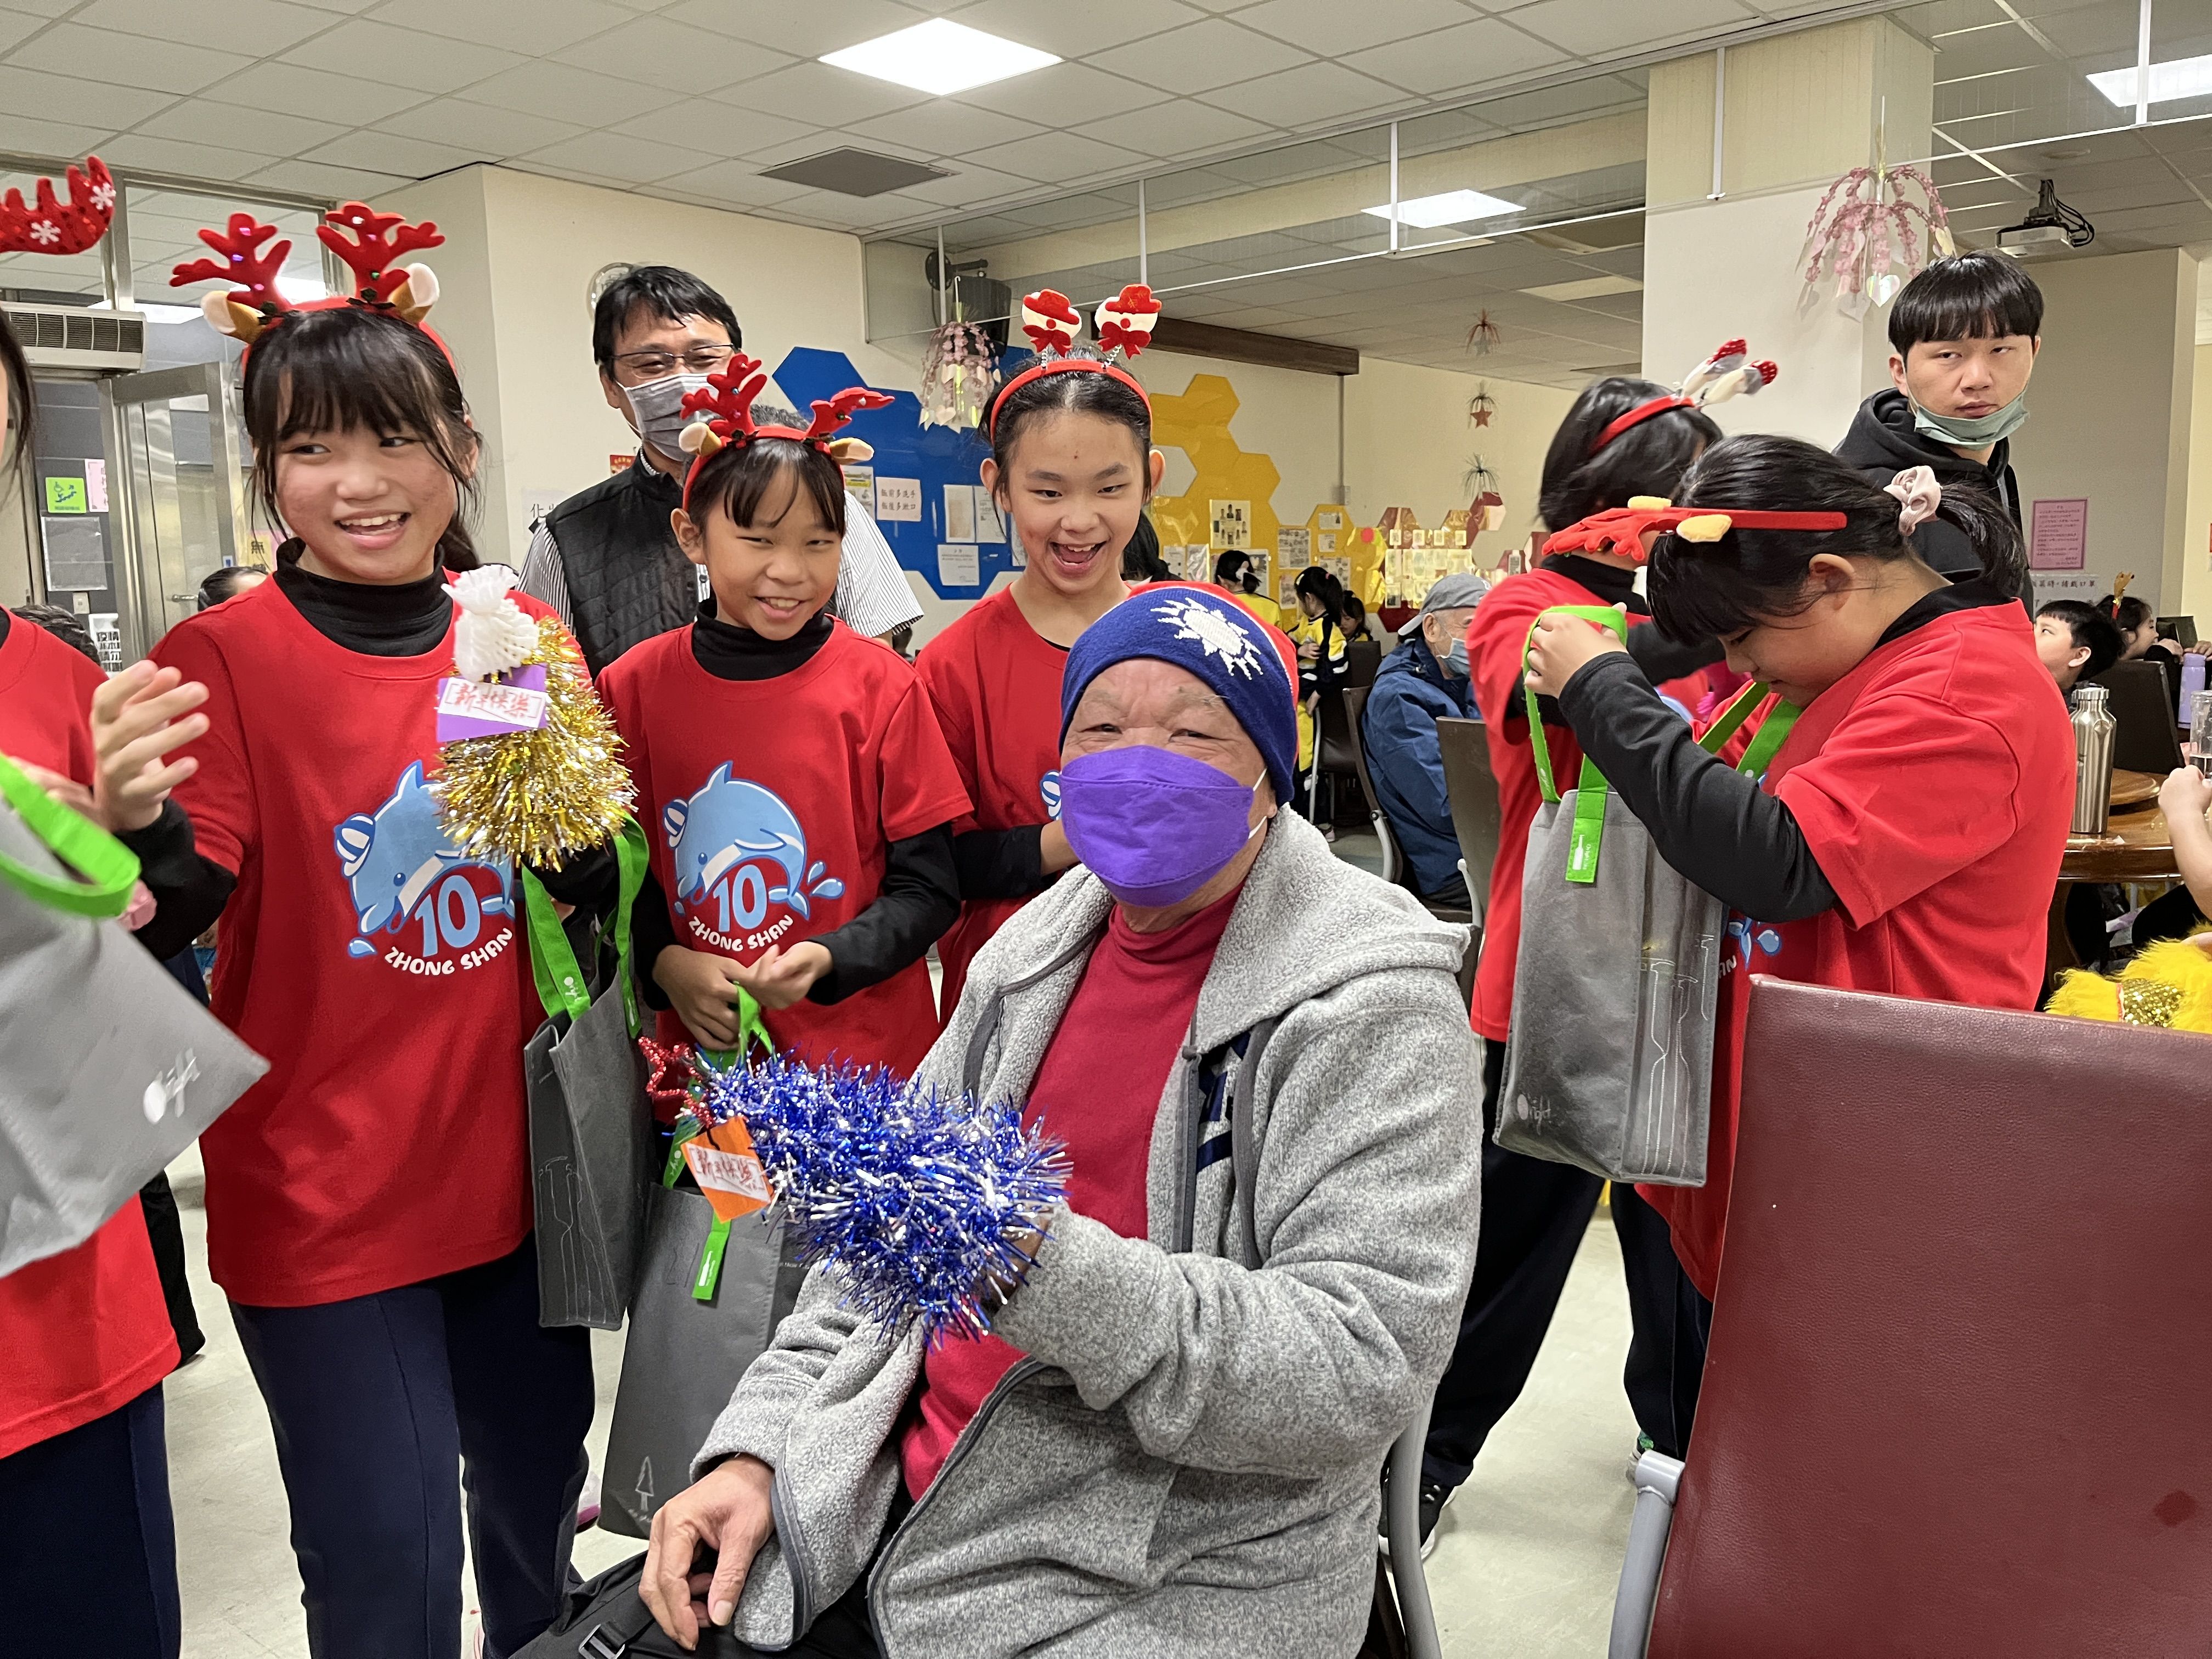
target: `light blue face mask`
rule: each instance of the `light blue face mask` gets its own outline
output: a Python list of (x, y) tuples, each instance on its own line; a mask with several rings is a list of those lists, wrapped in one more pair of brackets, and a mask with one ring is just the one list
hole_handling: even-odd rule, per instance
[(1450, 672), (1458, 678), (1468, 678), (1470, 672), (1469, 659), (1466, 639), (1462, 638), (1454, 641), (1449, 650), (1446, 659)]
[(2029, 410), (2024, 392), (2012, 402), (1984, 416), (1971, 418), (1939, 416), (1912, 402), (1915, 431), (1955, 447), (1972, 449), (1990, 447), (2015, 432), (2028, 419)]

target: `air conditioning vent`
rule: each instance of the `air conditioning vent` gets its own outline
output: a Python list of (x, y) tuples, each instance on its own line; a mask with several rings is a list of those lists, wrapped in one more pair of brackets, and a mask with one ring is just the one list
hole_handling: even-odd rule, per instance
[(23, 347), (27, 359), (33, 368), (64, 368), (108, 373), (136, 372), (143, 368), (145, 356), (145, 319), (137, 313), (11, 303), (0, 307), (0, 313)]

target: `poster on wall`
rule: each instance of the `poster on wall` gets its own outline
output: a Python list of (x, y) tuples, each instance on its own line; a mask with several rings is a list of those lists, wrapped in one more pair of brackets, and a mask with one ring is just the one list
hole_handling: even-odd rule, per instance
[(1260, 549), (1250, 551), (1249, 557), (1251, 574), (1257, 584), (1257, 591), (1263, 592), (1268, 590), (1271, 573), (1271, 555), (1269, 550)]
[(1301, 568), (1310, 563), (1311, 533), (1305, 526), (1285, 526), (1279, 528), (1277, 550), (1279, 565), (1285, 570)]
[(1209, 502), (1212, 547), (1218, 552), (1249, 550), (1251, 513), (1249, 500), (1213, 500)]
[(872, 516), (875, 510), (874, 472), (872, 466), (854, 465), (842, 468), (845, 489)]
[(1338, 547), (1338, 532), (1324, 530), (1318, 533), (1316, 551), (1322, 556), (1334, 554)]
[(1335, 576), (1340, 584), (1349, 586), (1352, 577), (1351, 561), (1345, 556), (1322, 559), (1320, 563), (1330, 574)]
[(2078, 570), (2085, 566), (2087, 498), (2034, 499), (2031, 507), (2030, 568), (2035, 570)]
[(1298, 572), (1285, 570), (1279, 574), (1278, 590), (1278, 604), (1285, 609), (1294, 607), (1297, 601), (1296, 586)]
[(1182, 574), (1185, 580), (1195, 582), (1209, 582), (1212, 579), (1213, 559), (1211, 548), (1204, 544), (1193, 544), (1183, 548)]
[(2084, 571), (2046, 575), (2038, 574), (2033, 583), (2038, 605), (2057, 599), (2069, 599), (2094, 605), (2108, 589), (2105, 579), (2093, 573)]
[(939, 587), (971, 586), (977, 585), (981, 580), (979, 549), (974, 544), (940, 544), (937, 551), (938, 580)]
[(1317, 528), (1327, 532), (1340, 532), (1345, 527), (1345, 515), (1341, 508), (1323, 508), (1317, 515)]
[(973, 486), (975, 538), (978, 542), (1003, 543), (1007, 539), (1003, 522), (989, 490), (981, 485)]
[(875, 480), (877, 505), (874, 514), (880, 521), (920, 523), (921, 516), (921, 482), (918, 478), (889, 477), (878, 475)]
[(943, 534), (947, 541), (957, 543), (975, 543), (974, 488), (966, 484), (948, 484), (944, 487), (943, 494), (945, 514)]

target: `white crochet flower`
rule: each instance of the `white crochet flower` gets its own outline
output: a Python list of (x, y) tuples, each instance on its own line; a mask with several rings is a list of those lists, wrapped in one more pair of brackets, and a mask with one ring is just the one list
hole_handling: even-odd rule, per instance
[(459, 611), (455, 631), (456, 672), (463, 678), (483, 682), (519, 666), (538, 641), (536, 622), (505, 596), (518, 577), (509, 567), (494, 564), (463, 573), (448, 584), (448, 591)]

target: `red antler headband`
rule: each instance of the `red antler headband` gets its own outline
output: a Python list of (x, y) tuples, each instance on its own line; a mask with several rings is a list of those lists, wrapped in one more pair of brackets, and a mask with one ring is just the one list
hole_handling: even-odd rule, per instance
[(109, 172), (97, 156), (88, 156), (82, 169), (72, 164), (65, 171), (70, 198), (66, 205), (58, 201), (52, 179), (40, 177), (35, 187), (36, 207), (27, 207), (19, 190), (10, 188), (0, 205), (0, 252), (26, 252), (67, 255), (88, 251), (102, 238), (112, 220), (117, 190)]
[(1644, 563), (1648, 558), (1650, 544), (1659, 535), (1671, 532), (1693, 543), (1715, 543), (1734, 529), (1818, 531), (1839, 531), (1850, 523), (1847, 514), (1836, 511), (1777, 511), (1675, 506), (1661, 497), (1632, 496), (1626, 507), (1595, 514), (1550, 536), (1544, 544), (1544, 553), (1610, 552)]
[(862, 463), (872, 457), (872, 447), (856, 436), (834, 437), (857, 410), (887, 407), (896, 400), (888, 394), (862, 387), (848, 388), (827, 400), (814, 400), (811, 424), (804, 429), (780, 425), (756, 427), (750, 408), (768, 380), (759, 360), (735, 352), (723, 369), (708, 377), (708, 385), (684, 395), (681, 412), (699, 416), (684, 428), (678, 440), (681, 447), (696, 457), (684, 478), (684, 503), (688, 512), (692, 485), (707, 459), (726, 445), (742, 447), (760, 438), (775, 438), (807, 444), (842, 465)]
[(1101, 302), (1096, 312), (1097, 337), (1103, 354), (1099, 357), (1073, 356), (1073, 343), (1083, 325), (1080, 314), (1065, 295), (1048, 289), (1024, 296), (1021, 325), (1037, 354), (1037, 361), (1010, 380), (993, 405), (989, 429), (994, 434), (997, 412), (1014, 390), (1050, 374), (1069, 371), (1103, 373), (1127, 386), (1151, 409), (1149, 399), (1141, 385), (1116, 361), (1132, 359), (1146, 348), (1162, 308), (1147, 285), (1128, 284), (1115, 297)]
[(1771, 360), (1748, 361), (1747, 341), (1738, 337), (1726, 342), (1693, 369), (1677, 392), (1638, 404), (1609, 423), (1591, 444), (1589, 453), (1593, 456), (1622, 434), (1646, 420), (1676, 409), (1698, 409), (1738, 394), (1753, 395), (1776, 379), (1779, 367)]
[(395, 267), (392, 261), (404, 252), (441, 246), (445, 240), (432, 222), (408, 225), (400, 215), (377, 213), (361, 202), (349, 202), (325, 215), (326, 223), (317, 228), (317, 238), (355, 272), (356, 292), (295, 305), (283, 295), (277, 281), (292, 244), (288, 240), (269, 243), (278, 228), (258, 223), (248, 212), (233, 213), (222, 231), (203, 228), (198, 234), (221, 258), (203, 258), (173, 267), (172, 287), (209, 279), (229, 279), (242, 285), (230, 292), (209, 294), (201, 307), (211, 326), (250, 345), (269, 328), (297, 312), (352, 307), (384, 311), (419, 326), (440, 295), (434, 272), (420, 263)]

